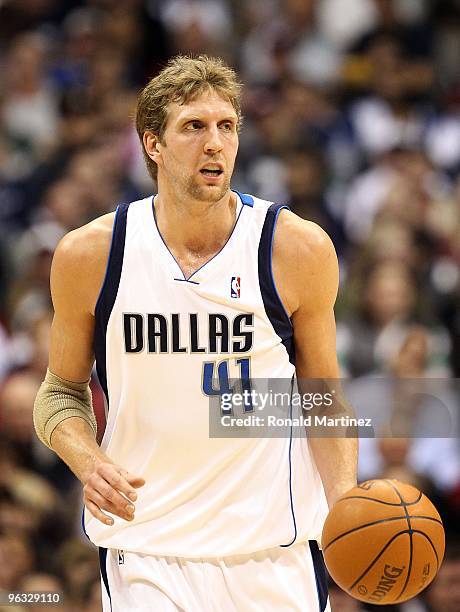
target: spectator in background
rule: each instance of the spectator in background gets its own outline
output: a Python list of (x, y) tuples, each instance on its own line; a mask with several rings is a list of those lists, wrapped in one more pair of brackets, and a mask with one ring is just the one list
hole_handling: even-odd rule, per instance
[(160, 3), (160, 15), (163, 23), (172, 40), (172, 54), (179, 52), (200, 54), (204, 48), (210, 56), (220, 56), (228, 62), (233, 51), (231, 43), (233, 26), (231, 18), (229, 3), (222, 0), (172, 0)]
[[(63, 543), (58, 552), (59, 567), (68, 601), (77, 610), (84, 610), (86, 604), (87, 606), (96, 595), (100, 598), (100, 590), (94, 584), (95, 579), (99, 573), (99, 559), (96, 551), (90, 544), (88, 540), (69, 539)], [(101, 605), (99, 600), (99, 610)], [(100, 580), (98, 582), (100, 586)]]
[[(10, 330), (14, 333), (23, 333), (27, 334), (31, 324), (39, 317), (50, 310), (51, 304), (49, 289), (49, 277), (51, 266), (53, 245), (57, 243), (56, 236), (51, 236), (44, 232), (39, 227), (35, 227), (29, 234), (30, 242), (26, 243), (22, 241), (18, 246), (23, 246), (29, 251), (20, 262), (21, 270), (17, 270), (18, 276), (11, 285), (7, 301), (10, 318)], [(16, 361), (15, 365), (22, 364), (24, 358), (20, 355), (12, 355)]]
[(96, 579), (89, 583), (87, 589), (87, 594), (84, 601), (84, 606), (82, 609), (86, 612), (100, 612), (101, 592), (101, 583), (99, 579)]
[[(75, 180), (66, 177), (53, 183), (45, 195), (42, 206), (44, 219), (45, 224), (48, 216), (49, 223), (53, 223), (56, 228), (54, 231), (56, 236), (63, 235), (79, 226), (82, 219), (86, 219), (90, 217), (89, 204), (85, 201), (84, 196), (83, 187)], [(38, 227), (38, 222), (36, 222), (34, 227)], [(55, 228), (50, 228), (49, 233)]]
[[(454, 537), (457, 530), (456, 521), (450, 522), (448, 518), (454, 516), (455, 494), (460, 486), (460, 457), (458, 437), (459, 420), (458, 389), (447, 380), (439, 380), (427, 378), (428, 335), (423, 328), (413, 327), (405, 334), (405, 340), (392, 356), (388, 356), (387, 369), (390, 375), (384, 378), (366, 377), (352, 381), (346, 385), (347, 398), (355, 408), (359, 416), (372, 418), (373, 431), (367, 430), (360, 439), (359, 474), (361, 480), (399, 473), (419, 484), (424, 491), (427, 486), (427, 494), (436, 489), (435, 493), (445, 497), (447, 512), (443, 514), (448, 534)], [(398, 441), (379, 439), (384, 437), (404, 438)]]
[(44, 160), (56, 144), (56, 139), (58, 120), (55, 95), (46, 77), (46, 66), (48, 51), (47, 41), (37, 33), (29, 33), (15, 39), (7, 54), (4, 75), (4, 95), (0, 109), (4, 133), (10, 152), (2, 172), (12, 178), (26, 176), (40, 161)]
[(64, 600), (63, 586), (58, 577), (52, 574), (38, 573), (26, 575), (21, 581), (18, 590), (23, 593), (37, 593), (42, 592), (50, 594), (59, 594), (60, 598), (60, 603), (54, 603), (51, 601), (49, 604), (44, 603), (28, 604), (26, 609), (31, 612), (67, 612), (69, 609)]
[[(7, 437), (17, 448), (20, 455), (25, 461), (25, 465), (30, 464), (34, 461), (30, 458), (31, 446), (35, 441), (34, 431), (32, 419), (32, 411), (34, 399), (40, 385), (40, 381), (31, 373), (26, 371), (16, 373), (7, 378), (2, 387), (0, 397), (0, 411), (2, 427), (2, 431)], [(25, 459), (29, 456), (29, 460)]]
[(340, 324), (342, 338), (346, 335), (347, 347), (343, 346), (340, 352), (344, 369), (354, 377), (380, 370), (388, 351), (393, 352), (394, 342), (400, 338), (404, 329), (414, 321), (416, 290), (415, 280), (407, 266), (401, 262), (378, 262), (362, 278), (362, 292), (356, 315), (345, 324)]
[(380, 211), (387, 209), (395, 216), (399, 214), (399, 218), (415, 229), (422, 225), (432, 202), (450, 195), (452, 187), (447, 177), (441, 172), (437, 171), (419, 151), (400, 148), (394, 148), (378, 159), (371, 169), (357, 176), (345, 197), (343, 215), (348, 236), (354, 242), (361, 243), (366, 240)]
[[(18, 603), (8, 605), (8, 610), (12, 610), (12, 612), (26, 612), (30, 611), (35, 612), (39, 610), (43, 612), (49, 612), (52, 610), (59, 612), (77, 612), (77, 610), (65, 604), (65, 595), (62, 589), (62, 585), (59, 579), (56, 575), (36, 572), (25, 575), (19, 582), (16, 593), (8, 593), (7, 596), (12, 594), (17, 596), (19, 601), (23, 597), (28, 599), (30, 597), (30, 603), (26, 603), (22, 604)], [(58, 601), (53, 601), (54, 596), (59, 597)]]
[(424, 596), (428, 612), (457, 612), (460, 608), (460, 544), (457, 542), (451, 546), (447, 542), (446, 554), (436, 579), (430, 586)]
[(265, 24), (256, 23), (244, 42), (242, 53), (243, 61), (243, 76), (246, 83), (275, 83), (283, 80), (287, 76), (297, 80), (322, 87), (330, 86), (338, 79), (341, 60), (336, 49), (317, 27), (317, 4), (312, 0), (281, 0), (279, 13), (274, 9), (271, 15), (266, 17)]
[(411, 440), (410, 438), (396, 437), (388, 437), (380, 437), (377, 442), (378, 446), (378, 450), (381, 460), (381, 471), (376, 477), (382, 478), (395, 479), (409, 484), (425, 492), (426, 495), (431, 498), (431, 493), (433, 490), (433, 485), (431, 481), (425, 477), (417, 473), (408, 463)]
[(349, 595), (340, 588), (331, 580), (330, 581), (328, 586), (331, 608), (332, 611), (347, 612), (364, 612), (363, 604)]
[[(5, 440), (12, 447), (14, 454), (22, 468), (41, 474), (61, 492), (66, 495), (74, 484), (74, 479), (71, 473), (63, 462), (56, 458), (55, 454), (45, 448), (40, 444), (35, 436), (32, 419), (33, 404), (35, 396), (41, 383), (41, 378), (46, 370), (51, 316), (49, 312), (42, 318), (37, 320), (31, 328), (28, 340), (30, 344), (25, 349), (28, 359), (0, 385), (0, 430)], [(100, 396), (96, 390), (96, 400), (95, 404), (99, 423), (103, 427)]]
[(23, 536), (17, 532), (13, 534), (0, 533), (0, 591), (10, 592), (18, 590), (20, 582), (24, 577), (32, 572), (35, 568), (34, 551), (30, 542)]

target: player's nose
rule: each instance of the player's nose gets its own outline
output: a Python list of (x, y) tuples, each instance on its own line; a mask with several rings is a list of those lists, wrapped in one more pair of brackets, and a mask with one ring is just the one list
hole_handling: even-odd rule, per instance
[(221, 151), (222, 147), (222, 140), (220, 132), (217, 124), (210, 126), (206, 133), (206, 138), (204, 146), (204, 150), (208, 153)]

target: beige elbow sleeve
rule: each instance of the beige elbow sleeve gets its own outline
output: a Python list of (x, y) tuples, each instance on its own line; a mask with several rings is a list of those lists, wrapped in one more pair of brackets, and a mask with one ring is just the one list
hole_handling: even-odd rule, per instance
[(33, 415), (34, 424), (37, 435), (42, 442), (50, 448), (51, 435), (58, 424), (65, 419), (72, 417), (79, 417), (85, 420), (91, 427), (96, 435), (97, 429), (96, 421), (92, 406), (92, 397), (88, 382), (78, 383), (67, 381), (47, 370), (46, 377), (40, 388), (35, 401)]

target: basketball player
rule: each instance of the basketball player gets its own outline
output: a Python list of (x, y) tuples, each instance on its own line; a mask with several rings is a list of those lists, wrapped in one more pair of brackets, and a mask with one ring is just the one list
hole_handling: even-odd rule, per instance
[[(292, 378), (338, 378), (333, 309), (338, 283), (337, 260), (330, 240), (319, 227), (294, 215), (284, 207), (230, 190), (230, 182), (237, 152), (240, 117), (240, 88), (233, 71), (219, 60), (201, 56), (195, 59), (177, 56), (140, 93), (136, 121), (148, 168), (158, 185), (157, 195), (125, 205), (66, 236), (58, 246), (52, 267), (51, 286), (55, 310), (48, 373), (36, 400), (34, 415), (38, 436), (68, 464), (84, 486), (84, 526), (90, 539), (99, 547), (105, 611), (147, 610), (200, 612), (324, 610), (328, 607), (322, 555), (317, 545), (328, 506), (356, 483), (356, 440), (332, 438), (211, 438), (208, 431), (210, 398), (228, 388), (230, 378)], [(94, 358), (108, 404), (108, 420), (101, 447), (96, 443), (94, 419), (88, 385)]]

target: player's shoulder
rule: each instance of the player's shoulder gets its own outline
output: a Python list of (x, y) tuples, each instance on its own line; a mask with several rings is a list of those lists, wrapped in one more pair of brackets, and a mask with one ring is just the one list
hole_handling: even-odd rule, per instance
[(115, 213), (110, 213), (98, 218), (85, 225), (70, 232), (64, 236), (58, 245), (54, 254), (51, 272), (51, 290), (55, 307), (59, 299), (66, 304), (71, 300), (77, 299), (85, 310), (93, 313), (95, 305), (103, 280), (109, 256)]
[(277, 215), (275, 232), (280, 236), (289, 236), (292, 240), (296, 240), (313, 248), (320, 248), (326, 244), (331, 244), (330, 238), (323, 228), (311, 221), (303, 219), (291, 211), (287, 206), (269, 201), (253, 195), (243, 194), (246, 198), (250, 200), (252, 208), (264, 216), (268, 214), (269, 210), (275, 208)]
[(301, 260), (303, 265), (307, 265), (310, 261), (313, 265), (320, 264), (324, 261), (330, 258), (336, 258), (335, 250), (332, 241), (326, 231), (317, 224), (311, 221), (303, 219), (288, 209), (282, 209), (279, 214), (275, 231), (275, 247), (280, 253), (282, 257), (288, 260)]
[(338, 262), (333, 244), (329, 236), (318, 224), (301, 218), (287, 209), (282, 209), (279, 214), (275, 230), (273, 246), (273, 258), (272, 263), (276, 282), (280, 285), (285, 302), (289, 308), (289, 312), (295, 312), (302, 304), (310, 310), (318, 307), (322, 303), (333, 303), (337, 291), (338, 281)]
[(320, 226), (315, 223), (301, 218), (285, 208), (279, 211), (274, 233), (272, 256), (272, 270), (275, 283), (286, 310), (290, 314), (295, 313), (302, 305), (311, 310), (317, 308), (323, 303), (331, 303), (335, 295), (338, 283), (338, 262), (332, 242), (328, 235)]
[(304, 267), (309, 262), (314, 265), (329, 258), (336, 259), (335, 249), (331, 239), (325, 230), (317, 224), (311, 221), (303, 219), (291, 211), (288, 207), (268, 201), (253, 195), (244, 194), (245, 197), (250, 199), (253, 210), (261, 216), (261, 223), (263, 223), (270, 209), (276, 208), (276, 222), (274, 234), (274, 254), (276, 258), (280, 257), (292, 265), (293, 260), (300, 258)]
[(55, 259), (62, 260), (70, 265), (77, 266), (83, 264), (88, 261), (93, 264), (107, 255), (110, 249), (111, 240), (115, 215), (115, 211), (97, 218), (87, 224), (72, 231), (65, 235), (58, 244), (55, 254)]
[(109, 256), (115, 213), (109, 213), (92, 221), (85, 225), (70, 232), (64, 236), (58, 245), (53, 258), (50, 281), (53, 300), (56, 310), (61, 306), (68, 310), (72, 308), (77, 304), (79, 309), (93, 314), (96, 302), (103, 280)]

